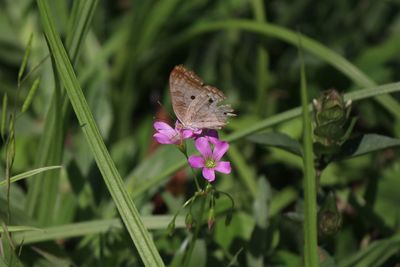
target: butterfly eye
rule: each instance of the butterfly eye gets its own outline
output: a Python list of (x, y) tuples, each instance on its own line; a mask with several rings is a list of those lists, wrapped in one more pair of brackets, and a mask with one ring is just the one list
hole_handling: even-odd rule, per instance
[(191, 95), (193, 96), (189, 97), (193, 100), (195, 99), (195, 96)]
[(213, 99), (210, 98), (209, 101), (210, 104), (214, 102)]

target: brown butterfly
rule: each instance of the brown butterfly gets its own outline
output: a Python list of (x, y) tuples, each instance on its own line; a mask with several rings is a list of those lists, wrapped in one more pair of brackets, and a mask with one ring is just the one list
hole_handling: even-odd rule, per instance
[(218, 103), (226, 99), (226, 97), (221, 91), (214, 87), (209, 85), (205, 85), (201, 79), (193, 72), (188, 70), (182, 65), (178, 65), (172, 70), (169, 80), (173, 109), (178, 119), (182, 124), (184, 128), (193, 129), (201, 129), (205, 128), (212, 129), (220, 129), (227, 124), (227, 118), (235, 115), (230, 105), (218, 105)]

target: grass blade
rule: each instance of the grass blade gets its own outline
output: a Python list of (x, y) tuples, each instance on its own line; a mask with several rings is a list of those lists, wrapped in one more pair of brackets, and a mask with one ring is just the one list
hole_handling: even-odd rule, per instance
[[(237, 131), (229, 135), (224, 139), (230, 142), (236, 141), (255, 133), (269, 128), (273, 126), (297, 117), (301, 115), (301, 107), (297, 107), (292, 109), (291, 109), (260, 121), (243, 129)], [(345, 100), (352, 99), (353, 102), (384, 94), (387, 94), (400, 91), (400, 82), (397, 82), (368, 88), (354, 92), (348, 93), (344, 95)], [(185, 160), (181, 160), (165, 168), (163, 172), (151, 177), (148, 177), (144, 183), (136, 187), (133, 192), (133, 196), (137, 196), (145, 192), (150, 188), (159, 185), (167, 177), (187, 164)], [(309, 104), (309, 111), (313, 108)]]
[[(30, 231), (43, 231), (39, 228), (28, 226), (21, 226), (17, 225), (19, 226), (6, 226), (6, 231), (12, 233)], [(0, 233), (1, 233), (5, 232), (4, 228), (0, 228)]]
[[(61, 164), (63, 152), (63, 144), (62, 140), (65, 130), (61, 121), (68, 121), (68, 99), (65, 93), (61, 89), (60, 81), (55, 77), (55, 92), (52, 99), (50, 107), (47, 113), (44, 129), (44, 133), (41, 137), (40, 142), (37, 161), (35, 163), (36, 167)], [(46, 172), (42, 177), (30, 181), (28, 194), (27, 211), (31, 216), (37, 218), (42, 225), (47, 225), (52, 224), (52, 219), (54, 208), (54, 204), (57, 197), (58, 179), (55, 179), (54, 174), (50, 177)], [(98, 1), (96, 0), (90, 0), (86, 1), (74, 1), (69, 30), (67, 34), (67, 40), (71, 45), (68, 50), (70, 54), (71, 61), (75, 64), (78, 58), (78, 52), (85, 38), (94, 10)], [(47, 194), (40, 194), (43, 187), (48, 188)], [(88, 5), (91, 9), (87, 9)], [(56, 72), (53, 76), (57, 76)]]
[[(269, 56), (267, 50), (260, 44), (257, 48), (257, 58), (256, 75), (257, 97), (256, 110), (258, 114), (262, 116), (266, 114), (270, 114), (272, 105), (270, 105), (271, 100), (267, 97), (268, 95), (268, 79), (270, 78), (270, 74), (268, 69), (269, 61)], [(266, 20), (266, 16), (264, 10), (265, 9), (263, 0), (252, 0), (251, 3), (256, 22), (257, 21), (263, 24)]]
[[(28, 171), (14, 176), (10, 178), (10, 183), (12, 183), (23, 179), (28, 178), (37, 174), (47, 171), (51, 170), (56, 169), (62, 168), (62, 166), (47, 166), (49, 167), (44, 167)], [(6, 181), (4, 180), (2, 181), (0, 181), (0, 186), (6, 185)]]
[(7, 122), (7, 115), (8, 101), (8, 97), (6, 92), (3, 97), (2, 106), (1, 123), (0, 129), (1, 133), (1, 136), (4, 141), (5, 138), (5, 134)]
[(22, 79), (24, 73), (26, 68), (28, 59), (30, 55), (31, 47), (32, 46), (33, 34), (31, 34), (29, 38), (25, 52), (23, 58), (18, 74), (18, 87), (20, 86)]
[[(120, 230), (122, 229), (122, 225), (120, 219), (109, 219), (105, 220), (97, 220), (74, 223), (65, 225), (54, 226), (38, 229), (41, 231), (28, 231), (14, 234), (13, 238), (17, 244), (24, 241), (24, 244), (29, 244), (33, 243), (78, 237), (102, 233), (115, 229)], [(142, 219), (148, 229), (161, 230), (166, 229), (173, 216), (156, 215), (158, 216), (144, 216)], [(183, 216), (178, 216), (175, 222), (177, 228), (185, 228), (184, 218)]]
[(35, 96), (36, 92), (39, 87), (40, 83), (40, 78), (37, 78), (34, 82), (30, 90), (29, 91), (27, 96), (25, 100), (21, 109), (21, 112), (24, 113), (29, 107), (32, 101), (34, 96)]
[[(176, 39), (178, 43), (192, 38), (197, 35), (213, 31), (232, 29), (242, 30), (256, 33), (267, 36), (273, 37), (289, 43), (296, 46), (298, 41), (297, 34), (292, 31), (282, 27), (267, 23), (259, 23), (247, 20), (232, 19), (234, 20), (214, 21), (199, 23)], [(303, 48), (305, 50), (330, 64), (340, 71), (358, 85), (362, 87), (372, 87), (377, 84), (373, 81), (356, 67), (347, 60), (335, 52), (316, 41), (306, 36), (301, 35)], [(400, 105), (392, 96), (380, 96), (375, 99), (396, 118), (400, 120)]]
[(102, 139), (98, 128), (91, 113), (76, 76), (70, 61), (58, 35), (55, 30), (54, 25), (47, 2), (44, 0), (38, 0), (37, 2), (45, 34), (58, 71), (79, 122), (82, 127), (83, 132), (92, 152), (98, 167), (121, 216), (124, 223), (143, 261), (146, 266), (164, 266), (161, 258), (156, 248), (154, 243), (144, 225), (137, 210), (125, 189), (124, 184), (112, 160)]

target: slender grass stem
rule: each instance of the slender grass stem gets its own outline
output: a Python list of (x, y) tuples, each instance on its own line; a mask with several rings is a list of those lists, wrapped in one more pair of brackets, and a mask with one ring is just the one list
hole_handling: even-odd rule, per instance
[(299, 35), (299, 54), (301, 65), (300, 71), (301, 81), (300, 91), (301, 95), (303, 130), (303, 144), (304, 154), (303, 159), (304, 173), (303, 177), (304, 191), (304, 220), (303, 224), (304, 234), (304, 266), (309, 267), (318, 267), (318, 255), (317, 232), (317, 216), (316, 193), (316, 176), (314, 166), (313, 141), (312, 138), (312, 127), (309, 109), (309, 105), (305, 71), (302, 49), (301, 37)]

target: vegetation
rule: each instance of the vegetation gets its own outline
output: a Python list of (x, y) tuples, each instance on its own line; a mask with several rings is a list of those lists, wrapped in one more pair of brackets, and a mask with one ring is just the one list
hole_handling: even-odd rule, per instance
[[(0, 188), (0, 266), (302, 266), (396, 266), (400, 261), (399, 211), (400, 165), (400, 86), (398, 82), (400, 59), (400, 4), (396, 1), (324, 1), (198, 0), (96, 1), (0, 0), (0, 34), (1, 150), (2, 156)], [(220, 88), (237, 115), (219, 133), (219, 138), (230, 143), (223, 161), (230, 161), (230, 168), (216, 173), (215, 181), (203, 179), (202, 170), (216, 166), (222, 158), (213, 156), (211, 162), (199, 147), (199, 142), (210, 145), (205, 137), (161, 146), (153, 136), (155, 120), (174, 125), (176, 118), (172, 109), (168, 80), (171, 69), (182, 63), (209, 84)], [(227, 142), (211, 144), (215, 153), (225, 154)]]

